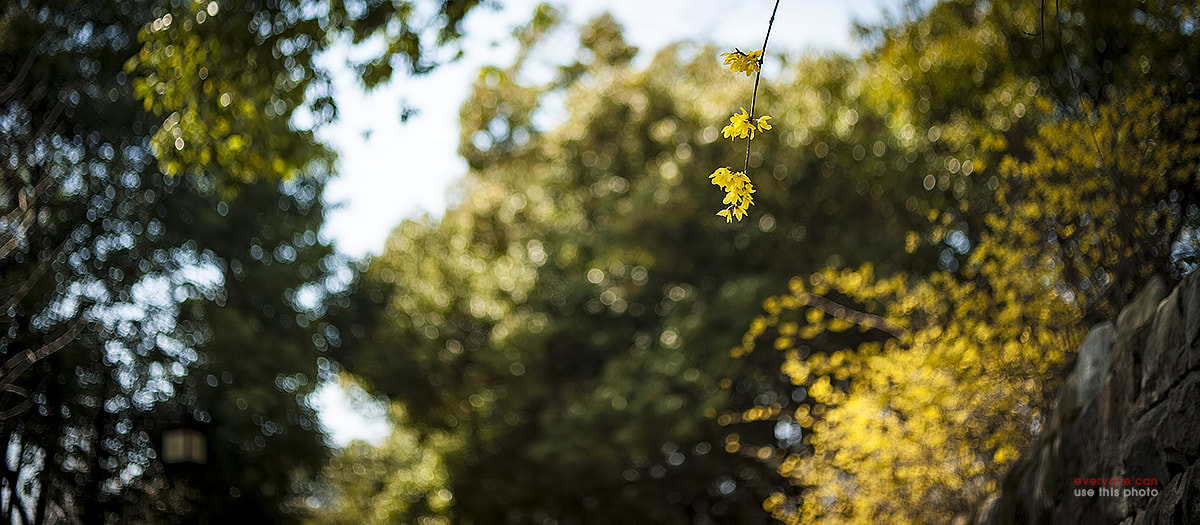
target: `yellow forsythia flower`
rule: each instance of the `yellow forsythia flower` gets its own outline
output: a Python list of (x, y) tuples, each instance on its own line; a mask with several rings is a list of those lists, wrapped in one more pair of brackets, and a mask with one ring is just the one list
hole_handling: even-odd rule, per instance
[[(733, 172), (728, 168), (723, 167), (718, 169), (710, 175), (711, 182), (727, 192), (723, 202), (727, 207), (716, 214), (731, 223), (735, 218), (740, 221), (748, 214), (748, 209), (753, 203), (752, 195), (755, 190), (745, 172)], [(764, 132), (773, 128), (769, 122), (772, 117), (764, 115), (753, 119), (743, 106), (729, 119), (731, 123), (722, 129), (723, 136), (730, 139), (747, 138), (752, 140), (757, 132)], [(748, 76), (759, 73), (763, 51), (761, 50), (744, 53), (736, 49), (735, 52), (722, 54), (725, 63), (733, 73), (744, 73)], [(747, 159), (749, 159), (749, 144), (747, 144)], [(754, 88), (757, 90), (757, 79)]]
[(736, 50), (734, 52), (721, 54), (724, 59), (724, 64), (728, 66), (733, 73), (744, 73), (749, 76), (759, 71), (762, 50), (753, 51), (746, 53)]
[(748, 214), (748, 207), (753, 204), (752, 194), (755, 190), (748, 177), (742, 172), (731, 172), (727, 167), (722, 167), (713, 172), (710, 176), (712, 184), (717, 185), (727, 193), (723, 202), (727, 207), (716, 214), (725, 217), (729, 223), (735, 218), (739, 221)]
[(750, 122), (750, 117), (743, 106), (739, 112), (735, 113), (730, 119), (731, 124), (723, 128), (722, 133), (724, 137), (732, 139), (737, 138), (748, 138), (753, 139), (756, 131), (765, 131), (771, 129), (771, 125), (767, 121), (773, 117), (767, 116), (760, 117), (753, 123)]
[(756, 125), (760, 131), (764, 131), (772, 129), (772, 127), (767, 121), (773, 117), (765, 115), (756, 119)]
[(752, 137), (755, 130), (754, 126), (749, 123), (749, 116), (743, 106), (739, 112), (734, 114), (730, 119), (731, 124), (723, 128), (722, 133), (724, 137), (732, 139), (737, 138), (743, 138)]

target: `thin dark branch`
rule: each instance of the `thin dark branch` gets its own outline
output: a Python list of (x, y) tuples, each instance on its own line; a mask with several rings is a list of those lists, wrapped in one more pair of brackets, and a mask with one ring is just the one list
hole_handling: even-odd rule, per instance
[[(762, 49), (758, 59), (758, 71), (756, 71), (754, 88), (753, 89), (751, 106), (749, 111), (748, 122), (753, 123), (754, 119), (757, 95), (761, 74), (761, 67), (766, 56), (767, 46), (770, 34), (779, 4), (779, 0), (776, 0), (768, 25)], [(748, 168), (751, 148), (751, 141), (747, 139), (747, 148), (743, 173), (748, 174), (749, 170)]]
[[(52, 182), (56, 182), (51, 174), (45, 173), (42, 177), (33, 187), (30, 191), (23, 192), (29, 195), (22, 195), (22, 192), (18, 191), (18, 199), (33, 199), (43, 194), (48, 188)], [(17, 222), (16, 216), (24, 213), (28, 205), (24, 200), (21, 200), (19, 207), (12, 210), (5, 215), (4, 221), (9, 224)]]
[(825, 297), (807, 292), (802, 292), (795, 295), (796, 299), (808, 306), (816, 308), (836, 318), (858, 325), (881, 330), (899, 339), (904, 337), (907, 333), (903, 328), (895, 325), (883, 317), (855, 310)]
[(1107, 165), (1104, 155), (1102, 151), (1096, 135), (1095, 128), (1091, 120), (1091, 114), (1087, 109), (1074, 68), (1070, 62), (1070, 58), (1066, 50), (1066, 44), (1063, 31), (1061, 18), (1058, 14), (1060, 11), (1059, 4), (1059, 0), (1055, 0), (1056, 6), (1056, 23), (1059, 40), (1059, 45), (1064, 58), (1064, 64), (1068, 71), (1070, 80), (1080, 106), (1080, 110), (1090, 133), (1095, 150), (1100, 159), (1102, 165)]
[(15, 417), (23, 413), (33, 406), (33, 398), (26, 398), (16, 405), (6, 410), (0, 412), (0, 421), (7, 420)]
[(60, 255), (66, 251), (66, 246), (72, 240), (68, 237), (47, 257), (39, 262), (18, 286), (9, 288), (3, 291), (9, 297), (2, 303), (0, 303), (0, 317), (7, 317), (7, 311), (25, 298), (39, 280), (51, 266), (52, 262)]
[(37, 215), (37, 210), (29, 203), (34, 202), (46, 192), (53, 177), (47, 173), (33, 188), (25, 188), (26, 191), (18, 191), (18, 205), (4, 217), (4, 223), (12, 225), (13, 231), (10, 238), (5, 240), (0, 247), (0, 260), (6, 259), (9, 255), (19, 247), (22, 233), (28, 231)]
[(10, 392), (23, 397), (28, 397), (28, 391), (21, 387), (17, 386), (13, 384), (0, 384), (0, 392)]
[[(6, 389), (11, 385), (15, 385), (21, 374), (35, 363), (50, 356), (64, 347), (76, 338), (85, 324), (82, 316), (77, 316), (59, 337), (35, 350), (31, 349), (13, 356), (5, 363), (0, 371), (0, 389)], [(16, 408), (0, 413), (0, 421), (14, 416), (11, 412)]]
[(38, 46), (30, 46), (30, 51), (29, 55), (22, 65), (21, 68), (13, 80), (0, 91), (0, 102), (10, 97), (16, 92), (17, 88), (25, 79), (36, 59)]

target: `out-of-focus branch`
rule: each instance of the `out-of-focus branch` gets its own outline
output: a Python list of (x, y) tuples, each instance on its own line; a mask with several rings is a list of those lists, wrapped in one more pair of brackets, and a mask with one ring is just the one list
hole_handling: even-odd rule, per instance
[(882, 317), (853, 309), (822, 296), (803, 291), (795, 294), (796, 299), (807, 306), (816, 308), (836, 318), (858, 325), (878, 329), (898, 338), (902, 338), (907, 335), (907, 331)]
[[(48, 357), (63, 348), (77, 337), (86, 323), (83, 316), (77, 316), (68, 326), (66, 330), (58, 337), (36, 349), (31, 348), (9, 358), (0, 369), (0, 391), (6, 391), (21, 395), (28, 395), (25, 391), (16, 384), (21, 375), (34, 364)], [(0, 412), (0, 421), (19, 415), (31, 405), (31, 398), (27, 398), (16, 406)]]

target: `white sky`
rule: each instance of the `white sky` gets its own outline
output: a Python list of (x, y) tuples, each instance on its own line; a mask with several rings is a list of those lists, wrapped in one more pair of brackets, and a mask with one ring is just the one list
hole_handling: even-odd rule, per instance
[[(503, 10), (497, 11), (482, 7), (472, 12), (465, 23), (464, 59), (419, 78), (402, 78), (366, 94), (344, 63), (350, 51), (343, 45), (322, 58), (322, 64), (333, 70), (340, 121), (321, 129), (318, 136), (339, 152), (338, 175), (327, 185), (326, 202), (339, 207), (328, 212), (322, 235), (341, 252), (356, 259), (379, 254), (389, 233), (403, 220), (425, 213), (440, 217), (446, 206), (449, 188), (467, 171), (466, 162), (457, 156), (459, 111), (482, 65), (510, 65), (517, 48), (511, 29), (528, 21), (538, 0), (502, 0)], [(711, 42), (725, 48), (758, 49), (774, 3), (770, 0), (562, 0), (550, 2), (565, 13), (571, 27), (578, 27), (607, 10), (624, 26), (626, 41), (640, 49), (635, 65), (644, 67), (656, 51), (669, 43), (685, 40)], [(850, 48), (852, 21), (878, 21), (885, 9), (902, 4), (899, 0), (781, 0), (768, 46), (771, 52)], [(343, 445), (354, 439), (381, 440), (389, 431), (388, 423), (378, 416), (366, 418), (337, 386), (322, 387), (316, 399), (323, 422), (337, 444)], [(574, 57), (574, 34), (559, 34), (565, 46), (548, 46), (566, 54), (545, 53), (535, 59), (551, 65)], [(400, 124), (401, 100), (418, 109), (421, 113)]]

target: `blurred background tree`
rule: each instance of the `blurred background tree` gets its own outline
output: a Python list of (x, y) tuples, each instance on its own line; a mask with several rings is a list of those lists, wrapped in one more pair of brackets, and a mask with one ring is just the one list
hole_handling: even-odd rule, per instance
[[(350, 279), (344, 262), (316, 237), (323, 218), (322, 193), (333, 156), (313, 139), (312, 128), (335, 117), (326, 74), (312, 63), (315, 56), (345, 34), (354, 43), (381, 36), (386, 49), (357, 68), (366, 86), (379, 84), (398, 66), (418, 74), (429, 69), (459, 35), (460, 22), (477, 1), (434, 3), (435, 21), (418, 29), (410, 6), (389, 2), (155, 2), (22, 1), (0, 6), (0, 327), (0, 421), (6, 454), (0, 473), (0, 510), (10, 522), (161, 523), (229, 519), (274, 522), (293, 520), (307, 507), (312, 477), (325, 460), (328, 448), (307, 397), (333, 365), (322, 353), (339, 343), (337, 332), (323, 320), (326, 300)], [(201, 424), (208, 436), (208, 464), (180, 475), (161, 464), (160, 435), (164, 427), (189, 421)]]
[[(774, 403), (779, 393), (759, 386), (779, 382), (779, 357), (748, 364), (728, 355), (762, 299), (800, 269), (872, 261), (893, 271), (926, 272), (938, 269), (937, 250), (927, 247), (905, 253), (906, 232), (928, 224), (921, 182), (928, 160), (915, 156), (897, 172), (889, 172), (883, 150), (908, 148), (881, 113), (857, 105), (823, 113), (846, 88), (853, 60), (835, 56), (789, 65), (762, 95), (764, 107), (796, 108), (780, 115), (782, 133), (762, 136), (771, 146), (750, 159), (760, 187), (749, 228), (704, 220), (719, 200), (703, 172), (730, 153), (716, 127), (745, 92), (719, 70), (715, 49), (679, 45), (663, 52), (642, 72), (629, 64), (636, 51), (625, 44), (616, 21), (604, 16), (581, 29), (580, 60), (544, 86), (522, 83), (524, 62), (481, 70), (474, 97), (463, 106), (462, 153), (472, 168), (462, 186), (461, 201), (438, 220), (408, 220), (394, 232), (383, 255), (371, 261), (358, 294), (381, 301), (382, 319), (346, 341), (343, 364), (370, 389), (405, 406), (405, 427), (426, 435), (456, 435), (457, 448), (441, 449), (454, 501), (446, 517), (457, 522), (624, 522), (632, 517), (666, 523), (762, 521), (762, 500), (787, 483), (756, 452), (729, 454), (726, 433), (715, 417), (729, 403)], [(550, 129), (539, 129), (539, 113), (555, 98), (566, 101), (567, 121)], [(876, 150), (861, 173), (842, 174), (835, 159), (865, 158), (861, 141)], [(740, 432), (756, 439), (777, 439), (776, 424), (767, 421)], [(357, 450), (332, 467), (334, 479), (346, 476)], [(348, 487), (338, 508), (351, 507), (355, 492)]]
[[(391, 236), (385, 254), (371, 261), (357, 294), (380, 304), (378, 325), (361, 325), (342, 362), (367, 388), (405, 407), (404, 428), (424, 436), (458, 436), (450, 448), (438, 446), (454, 501), (447, 510), (403, 516), (463, 522), (623, 522), (631, 517), (671, 523), (762, 520), (764, 511), (783, 521), (945, 521), (968, 514), (1039, 431), (1087, 323), (1111, 317), (1153, 273), (1177, 279), (1194, 267), (1196, 167), (1194, 10), (1171, 2), (1121, 4), (1113, 8), (1066, 3), (1055, 13), (1031, 3), (952, 1), (909, 8), (905, 19), (861, 32), (870, 49), (859, 57), (824, 55), (787, 59), (761, 95), (776, 125), (750, 159), (757, 200), (748, 226), (704, 220), (717, 198), (702, 173), (728, 155), (717, 128), (746, 92), (721, 73), (714, 50), (681, 45), (660, 53), (646, 70), (635, 70), (616, 23), (604, 17), (581, 30), (580, 58), (547, 84), (530, 83), (522, 61), (481, 71), (474, 98), (463, 106), (462, 153), (471, 167), (458, 202), (442, 218), (407, 221)], [(566, 122), (546, 126), (545, 107), (565, 100)], [(329, 470), (335, 479), (356, 458), (387, 452), (360, 448)]]

